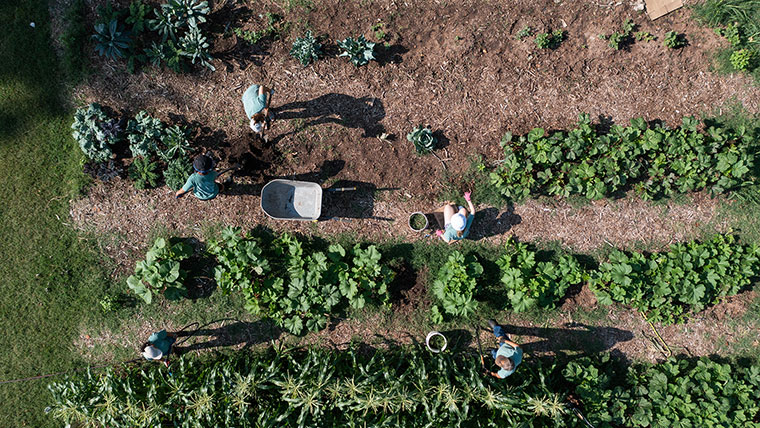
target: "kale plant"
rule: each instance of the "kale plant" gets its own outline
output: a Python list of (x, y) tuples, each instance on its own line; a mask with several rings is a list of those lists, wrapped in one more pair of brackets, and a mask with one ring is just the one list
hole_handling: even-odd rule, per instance
[(359, 66), (368, 64), (370, 60), (374, 60), (374, 47), (376, 43), (367, 41), (363, 35), (359, 35), (356, 39), (349, 37), (341, 41), (336, 41), (337, 45), (344, 51), (338, 56), (347, 56), (354, 65)]
[(317, 39), (313, 37), (312, 33), (310, 30), (305, 33), (303, 37), (300, 37), (295, 40), (289, 54), (299, 61), (303, 66), (307, 66), (312, 62), (318, 60), (321, 53), (321, 48), (322, 46)]
[(157, 151), (158, 143), (164, 137), (164, 125), (160, 120), (152, 117), (145, 111), (140, 111), (134, 118), (129, 120), (127, 126), (127, 138), (129, 142), (129, 149), (134, 157), (141, 156), (146, 157)]
[(168, 162), (166, 170), (163, 173), (164, 181), (169, 188), (175, 191), (180, 190), (192, 173), (192, 164), (186, 157), (179, 157)]
[(191, 147), (188, 138), (189, 131), (186, 129), (177, 125), (173, 125), (165, 129), (161, 143), (157, 150), (158, 157), (165, 162), (168, 162), (176, 157), (185, 157), (190, 153)]
[(203, 35), (198, 27), (191, 27), (189, 31), (179, 40), (179, 45), (183, 55), (190, 59), (192, 64), (198, 63), (215, 72), (215, 67), (209, 62), (214, 59), (212, 58), (209, 52), (209, 45), (205, 36)]
[(133, 161), (129, 168), (129, 177), (133, 180), (135, 188), (140, 189), (153, 188), (158, 185), (159, 175), (157, 172), (157, 166), (156, 162), (152, 162), (149, 158), (141, 157), (136, 157)]
[(430, 129), (421, 125), (412, 130), (407, 136), (407, 140), (413, 143), (418, 155), (422, 155), (432, 153), (435, 147), (437, 141)]
[(112, 179), (123, 175), (123, 168), (116, 162), (112, 159), (101, 162), (86, 162), (83, 168), (83, 172), (96, 179), (106, 182)]
[(131, 31), (134, 36), (138, 35), (144, 31), (147, 27), (146, 22), (146, 17), (151, 8), (142, 0), (133, 0), (129, 6), (129, 15), (126, 19), (126, 23), (132, 25)]
[(107, 26), (104, 24), (95, 24), (95, 33), (91, 38), (96, 41), (95, 49), (99, 55), (111, 59), (122, 58), (126, 57), (125, 52), (130, 46), (131, 40), (129, 33), (120, 28), (117, 20), (111, 20)]
[(135, 273), (127, 278), (127, 285), (134, 293), (148, 304), (152, 302), (153, 293), (163, 293), (168, 300), (177, 300), (187, 296), (187, 290), (184, 284), (186, 273), (180, 266), (180, 261), (187, 259), (192, 255), (192, 247), (183, 241), (179, 241), (172, 245), (163, 238), (158, 238), (146, 254), (146, 258), (136, 264)]
[(85, 108), (81, 108), (76, 111), (74, 117), (74, 121), (71, 127), (73, 131), (72, 135), (79, 145), (81, 149), (88, 158), (97, 162), (104, 162), (112, 157), (112, 151), (110, 146), (118, 141), (120, 132), (117, 119), (111, 119), (102, 109), (100, 105), (96, 103), (92, 103)]

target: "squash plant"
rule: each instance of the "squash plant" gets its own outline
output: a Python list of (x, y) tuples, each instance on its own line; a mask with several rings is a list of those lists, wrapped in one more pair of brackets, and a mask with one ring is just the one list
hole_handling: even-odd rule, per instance
[(703, 243), (695, 242), (673, 244), (667, 252), (650, 254), (640, 253), (628, 253), (616, 250), (611, 253), (607, 262), (601, 264), (598, 270), (591, 274), (590, 286), (602, 304), (610, 304), (614, 301), (634, 307), (646, 315), (650, 321), (669, 324), (684, 321), (688, 311), (700, 311), (708, 305), (717, 304), (722, 297), (736, 294), (743, 288), (751, 284), (753, 278), (760, 274), (760, 248), (756, 245), (738, 245), (732, 235), (716, 235), (712, 240)]
[[(363, 250), (357, 243), (353, 249), (350, 263), (338, 264), (339, 269), (338, 276), (341, 294), (345, 297), (352, 308), (361, 309), (368, 302), (379, 304), (388, 304), (389, 297), (388, 287), (396, 274), (386, 265), (380, 263), (381, 255), (374, 244)], [(338, 262), (338, 256), (344, 257), (345, 252), (341, 246), (336, 244), (330, 247), (329, 256)]]
[(214, 268), (214, 278), (218, 286), (225, 295), (233, 291), (249, 290), (248, 292), (257, 293), (261, 291), (254, 284), (255, 276), (260, 276), (270, 272), (269, 264), (262, 254), (263, 250), (258, 241), (242, 232), (242, 228), (229, 226), (222, 230), (220, 239), (210, 240), (207, 248), (208, 252), (216, 257), (219, 264)]
[(510, 132), (500, 141), (505, 153), (504, 158), (490, 174), (490, 181), (500, 193), (511, 200), (520, 201), (532, 195), (568, 196), (572, 194), (582, 195), (589, 199), (599, 199), (631, 187), (645, 199), (705, 189), (717, 194), (752, 181), (751, 171), (756, 163), (751, 136), (744, 127), (733, 128), (710, 126), (703, 133), (697, 129), (698, 121), (690, 117), (684, 118), (681, 127), (674, 129), (659, 126), (649, 127), (642, 118), (633, 119), (628, 127), (613, 124), (608, 134), (599, 134), (593, 129), (588, 114), (580, 114), (577, 127), (567, 132), (555, 132), (549, 135), (542, 128), (536, 128), (515, 140)]
[(527, 244), (512, 240), (506, 245), (505, 254), (496, 262), (501, 271), (501, 282), (506, 287), (510, 305), (515, 312), (522, 312), (536, 307), (547, 308), (553, 308), (558, 301), (564, 297), (568, 288), (582, 283), (588, 280), (589, 276), (582, 268), (576, 259), (568, 255), (561, 255), (557, 261), (536, 262), (536, 251), (531, 250)]
[(432, 286), (432, 292), (437, 302), (431, 309), (431, 320), (435, 323), (441, 323), (444, 319), (444, 313), (451, 316), (466, 318), (470, 316), (475, 312), (477, 305), (474, 297), (477, 286), (477, 279), (483, 272), (483, 268), (471, 254), (466, 257), (458, 251), (454, 251), (439, 271), (437, 277)]
[(136, 264), (135, 273), (127, 278), (127, 285), (133, 292), (147, 303), (152, 303), (153, 293), (163, 293), (168, 300), (177, 300), (187, 296), (187, 290), (184, 284), (186, 273), (180, 266), (180, 262), (190, 257), (193, 252), (192, 247), (182, 240), (172, 244), (163, 238), (158, 238), (146, 254), (146, 258)]

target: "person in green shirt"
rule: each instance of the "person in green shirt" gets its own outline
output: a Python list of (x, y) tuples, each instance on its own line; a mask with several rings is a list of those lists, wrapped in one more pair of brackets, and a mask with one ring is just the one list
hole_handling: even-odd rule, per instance
[(435, 234), (449, 244), (458, 242), (464, 239), (468, 236), (474, 219), (475, 209), (471, 199), (471, 192), (465, 192), (464, 197), (468, 204), (469, 211), (463, 207), (457, 207), (451, 203), (446, 203), (438, 212), (443, 212), (444, 224), (444, 230), (436, 230)]
[(264, 138), (264, 130), (269, 128), (270, 124), (273, 119), (273, 115), (269, 111), (274, 90), (263, 85), (253, 84), (247, 88), (242, 97), (245, 113), (249, 120), (249, 124), (252, 130), (262, 138)]
[(175, 342), (178, 334), (172, 333), (168, 333), (163, 329), (159, 331), (151, 334), (147, 342), (142, 345), (142, 355), (145, 359), (157, 361), (164, 360), (165, 364), (168, 360), (166, 359), (171, 351), (172, 346)]
[(183, 187), (175, 193), (175, 198), (179, 198), (188, 192), (192, 190), (195, 196), (202, 200), (210, 200), (216, 197), (224, 188), (224, 184), (216, 181), (216, 179), (234, 168), (230, 168), (219, 173), (214, 170), (213, 161), (208, 155), (199, 155), (194, 159), (193, 166), (195, 172), (188, 179)]
[(486, 371), (488, 374), (499, 379), (503, 379), (513, 374), (522, 361), (523, 351), (520, 345), (510, 340), (503, 327), (494, 320), (492, 319), (488, 321), (489, 325), (493, 330), (499, 349), (491, 349), (491, 354), (496, 364), (501, 369), (497, 372)]

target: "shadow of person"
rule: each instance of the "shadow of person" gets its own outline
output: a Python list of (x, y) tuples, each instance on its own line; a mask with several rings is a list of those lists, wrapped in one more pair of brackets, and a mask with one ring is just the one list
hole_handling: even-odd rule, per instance
[(574, 355), (593, 355), (610, 349), (617, 343), (629, 341), (634, 338), (633, 332), (612, 327), (598, 327), (577, 323), (566, 323), (560, 328), (526, 327), (505, 324), (501, 325), (510, 336), (516, 335), (521, 336), (525, 341), (525, 336), (540, 338), (539, 340), (526, 341), (519, 343), (525, 353), (539, 353), (552, 352), (556, 354), (570, 353)]
[[(172, 348), (174, 353), (181, 354), (198, 350), (209, 349), (232, 346), (243, 344), (247, 347), (279, 338), (282, 332), (280, 328), (276, 326), (274, 322), (270, 320), (260, 320), (253, 322), (236, 321), (216, 328), (205, 328), (178, 335), (180, 338), (177, 345)], [(182, 336), (188, 337), (186, 341), (182, 343)]]
[(304, 127), (328, 123), (333, 123), (350, 128), (362, 128), (364, 132), (363, 137), (375, 137), (380, 135), (385, 131), (383, 126), (379, 123), (385, 116), (384, 106), (380, 99), (371, 97), (356, 98), (345, 94), (330, 93), (308, 101), (297, 101), (273, 108), (277, 119), (300, 119), (309, 120)]
[(389, 218), (379, 217), (374, 215), (374, 201), (376, 192), (392, 190), (398, 190), (395, 188), (377, 188), (374, 184), (365, 182), (345, 180), (339, 180), (331, 186), (323, 191), (321, 220), (360, 218), (367, 218), (379, 220), (392, 221), (393, 219)]
[(520, 216), (514, 213), (513, 207), (511, 205), (501, 213), (499, 209), (491, 207), (476, 211), (475, 218), (471, 229), (470, 238), (473, 240), (479, 240), (488, 237), (504, 234), (510, 230), (512, 226), (520, 224), (522, 220)]

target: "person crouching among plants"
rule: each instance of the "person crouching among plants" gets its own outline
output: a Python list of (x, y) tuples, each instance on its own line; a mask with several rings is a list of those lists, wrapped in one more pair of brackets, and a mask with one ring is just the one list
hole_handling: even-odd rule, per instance
[(249, 125), (253, 132), (266, 141), (264, 137), (264, 130), (269, 128), (272, 120), (274, 120), (274, 115), (269, 111), (274, 90), (263, 85), (253, 84), (245, 91), (242, 97), (245, 113), (249, 120)]
[(488, 321), (489, 325), (493, 330), (499, 348), (491, 349), (491, 355), (495, 362), (501, 369), (497, 372), (486, 371), (492, 376), (501, 379), (505, 378), (514, 373), (517, 367), (522, 362), (523, 352), (521, 347), (516, 343), (510, 340), (503, 327), (492, 319)]
[(452, 203), (448, 202), (436, 212), (443, 213), (443, 230), (437, 230), (435, 234), (449, 244), (455, 243), (464, 239), (468, 236), (474, 219), (475, 209), (471, 201), (471, 192), (465, 192), (464, 197), (468, 204), (469, 211), (463, 207), (457, 207)]
[(217, 178), (231, 169), (231, 168), (219, 173), (214, 170), (214, 162), (208, 155), (197, 155), (193, 162), (194, 173), (188, 179), (183, 187), (175, 193), (175, 198), (179, 198), (188, 192), (192, 190), (194, 195), (201, 200), (210, 200), (216, 197), (220, 192), (224, 190), (224, 184), (216, 181)]
[(145, 359), (155, 361), (163, 361), (168, 367), (168, 356), (171, 352), (172, 346), (176, 341), (177, 335), (176, 333), (168, 333), (163, 329), (159, 331), (151, 334), (147, 342), (142, 345), (141, 350), (142, 355)]

